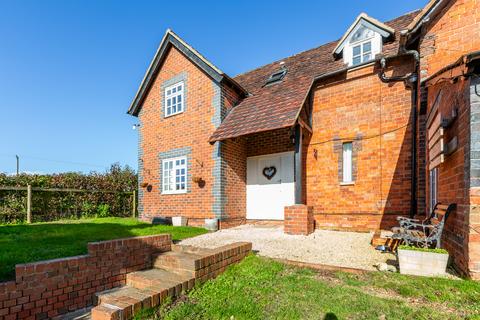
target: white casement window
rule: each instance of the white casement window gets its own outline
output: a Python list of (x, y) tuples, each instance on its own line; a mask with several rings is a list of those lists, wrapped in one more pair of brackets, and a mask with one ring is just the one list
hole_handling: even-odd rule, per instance
[(349, 183), (353, 182), (352, 172), (353, 167), (352, 156), (352, 149), (353, 145), (352, 142), (346, 142), (348, 143), (343, 143), (343, 152), (342, 150), (343, 158), (343, 162), (342, 160), (343, 168), (342, 172), (343, 174), (343, 183)]
[(187, 158), (184, 156), (180, 157), (162, 160), (162, 194), (171, 194), (186, 193), (187, 189)]
[(369, 40), (352, 46), (352, 65), (357, 65), (372, 60), (372, 41)]
[(349, 39), (343, 50), (344, 62), (351, 66), (359, 65), (373, 60), (376, 54), (381, 53), (382, 49), (382, 36), (378, 33), (364, 26), (360, 26), (356, 31), (352, 33)]
[(165, 101), (164, 112), (166, 117), (181, 113), (184, 111), (184, 82), (182, 81), (170, 86), (165, 89)]
[(435, 169), (430, 170), (430, 197), (430, 210), (433, 210), (438, 201), (438, 168), (433, 168)]

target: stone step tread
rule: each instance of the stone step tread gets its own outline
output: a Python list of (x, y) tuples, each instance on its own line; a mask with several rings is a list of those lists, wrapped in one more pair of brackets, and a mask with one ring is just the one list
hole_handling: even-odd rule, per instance
[(189, 245), (172, 245), (171, 249), (173, 253), (174, 252), (178, 252), (189, 253), (200, 255), (202, 256), (207, 255), (213, 254), (217, 251), (214, 249), (199, 247), (197, 247)]
[(200, 261), (204, 256), (204, 255), (192, 253), (171, 251), (164, 253), (160, 254), (154, 257), (154, 267), (159, 268), (170, 270), (177, 270), (177, 269), (194, 271), (200, 269)]
[(161, 283), (162, 282), (168, 283), (183, 282), (188, 281), (194, 279), (194, 276), (189, 275), (184, 273), (179, 273), (163, 269), (157, 268), (147, 270), (134, 272), (127, 274), (127, 281), (137, 281)]

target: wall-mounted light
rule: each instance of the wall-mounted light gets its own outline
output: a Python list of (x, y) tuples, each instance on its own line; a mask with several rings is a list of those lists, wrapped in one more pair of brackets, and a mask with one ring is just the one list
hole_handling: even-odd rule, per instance
[(140, 124), (133, 124), (132, 129), (135, 130), (141, 126)]

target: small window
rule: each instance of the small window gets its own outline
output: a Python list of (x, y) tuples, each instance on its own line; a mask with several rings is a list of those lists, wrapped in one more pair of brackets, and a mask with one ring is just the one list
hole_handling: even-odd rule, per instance
[(357, 65), (372, 60), (372, 43), (371, 41), (368, 41), (361, 43), (352, 47), (352, 65)]
[(283, 69), (279, 71), (272, 74), (268, 79), (266, 83), (266, 85), (267, 85), (281, 81), (285, 76), (287, 72), (287, 69)]
[(342, 162), (343, 166), (342, 175), (343, 183), (349, 183), (353, 182), (352, 169), (353, 169), (352, 154), (352, 149), (353, 145), (352, 142), (346, 142), (348, 143), (343, 143), (343, 160)]
[(430, 170), (430, 210), (433, 210), (438, 201), (438, 168), (433, 168), (435, 169)]
[(187, 189), (186, 185), (187, 173), (187, 157), (177, 157), (179, 158), (166, 159), (162, 161), (162, 194), (170, 194), (185, 193)]
[(166, 117), (181, 113), (184, 111), (184, 85), (183, 81), (175, 84), (166, 88), (165, 89), (165, 107), (164, 105), (165, 113), (165, 117)]

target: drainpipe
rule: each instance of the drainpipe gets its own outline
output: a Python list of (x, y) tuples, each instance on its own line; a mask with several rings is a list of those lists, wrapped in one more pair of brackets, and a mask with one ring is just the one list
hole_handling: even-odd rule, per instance
[(412, 146), (411, 155), (411, 163), (412, 171), (411, 188), (410, 211), (410, 217), (413, 218), (417, 213), (417, 194), (416, 190), (417, 180), (417, 143), (416, 139), (417, 133), (417, 101), (418, 87), (417, 89), (418, 76), (417, 72), (420, 58), (417, 50), (407, 50), (397, 56), (411, 55), (415, 60), (414, 72), (401, 76), (396, 76), (388, 77), (385, 75), (386, 63), (386, 59), (385, 57), (380, 60), (381, 70), (379, 77), (382, 82), (387, 83), (403, 81), (407, 87), (411, 87), (411, 95), (412, 129), (412, 138), (411, 142)]

